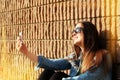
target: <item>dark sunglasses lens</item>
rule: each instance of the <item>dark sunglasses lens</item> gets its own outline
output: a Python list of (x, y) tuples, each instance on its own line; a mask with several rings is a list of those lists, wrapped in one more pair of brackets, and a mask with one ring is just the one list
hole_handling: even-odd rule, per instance
[(76, 28), (76, 29), (72, 31), (72, 33), (75, 32), (76, 33), (80, 33), (82, 30), (82, 28)]
[(80, 33), (81, 31), (80, 27), (79, 29), (78, 27), (76, 30), (76, 33)]

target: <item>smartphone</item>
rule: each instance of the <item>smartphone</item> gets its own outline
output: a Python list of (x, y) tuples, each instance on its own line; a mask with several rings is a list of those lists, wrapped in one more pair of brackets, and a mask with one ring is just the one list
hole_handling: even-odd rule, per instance
[(19, 36), (21, 41), (22, 41), (22, 32), (23, 31), (19, 32)]

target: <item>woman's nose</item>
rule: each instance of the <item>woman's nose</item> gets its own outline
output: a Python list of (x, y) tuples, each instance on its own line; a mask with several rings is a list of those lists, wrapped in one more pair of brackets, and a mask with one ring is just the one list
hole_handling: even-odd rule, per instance
[(76, 35), (76, 33), (74, 31), (72, 34), (72, 37)]

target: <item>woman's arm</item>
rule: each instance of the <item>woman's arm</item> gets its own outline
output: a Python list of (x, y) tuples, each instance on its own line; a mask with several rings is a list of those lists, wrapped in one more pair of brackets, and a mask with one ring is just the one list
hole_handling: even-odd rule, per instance
[(28, 49), (21, 39), (22, 38), (18, 37), (17, 40), (16, 46), (17, 50), (24, 54), (26, 56), (32, 61), (36, 63), (38, 62), (38, 57), (34, 54), (28, 51)]
[(64, 70), (72, 68), (71, 67), (71, 65), (68, 60), (62, 58), (58, 59), (48, 59), (43, 56), (38, 56), (38, 63), (37, 68), (43, 68), (53, 70)]
[(37, 67), (40, 67), (48, 69), (56, 70), (60, 70), (67, 69), (71, 68), (71, 66), (69, 62), (67, 60), (63, 59), (48, 59), (43, 56), (37, 56), (34, 54), (28, 51), (28, 49), (24, 43), (22, 41), (20, 37), (17, 38), (17, 42), (16, 46), (17, 50), (24, 54), (26, 56), (32, 61), (39, 64), (38, 65)]

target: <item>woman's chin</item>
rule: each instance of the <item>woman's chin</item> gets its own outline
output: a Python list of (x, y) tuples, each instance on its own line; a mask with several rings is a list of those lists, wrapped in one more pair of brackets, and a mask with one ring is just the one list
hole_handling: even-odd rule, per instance
[(79, 46), (80, 46), (80, 42), (75, 42), (74, 40), (74, 45)]
[(77, 42), (73, 42), (75, 43), (73, 44), (78, 46), (78, 43)]

